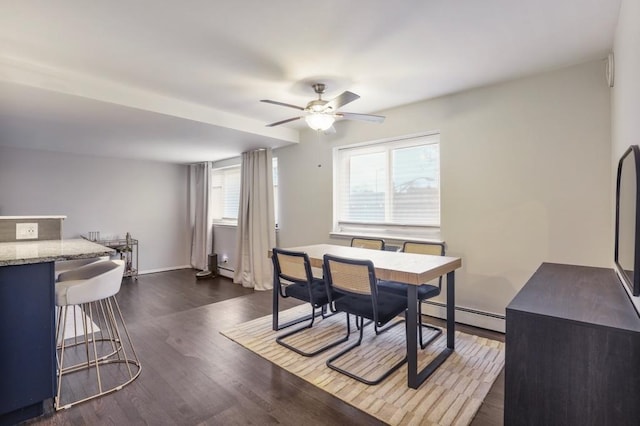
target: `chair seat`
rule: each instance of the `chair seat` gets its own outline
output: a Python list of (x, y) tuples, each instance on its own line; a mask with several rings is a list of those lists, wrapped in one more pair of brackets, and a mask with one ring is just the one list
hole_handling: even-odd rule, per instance
[[(313, 278), (311, 285), (311, 291), (313, 299), (313, 303), (315, 307), (319, 307), (328, 304), (329, 300), (327, 294), (326, 286), (323, 279)], [(311, 303), (309, 299), (309, 294), (306, 282), (295, 282), (292, 284), (288, 285), (284, 288), (284, 292), (287, 297), (291, 297)]]
[[(373, 320), (374, 318), (372, 299), (370, 295), (359, 295), (347, 294), (335, 300), (336, 310), (343, 311), (358, 316)], [(379, 324), (385, 324), (407, 309), (406, 297), (404, 298), (389, 293), (387, 294), (379, 294), (377, 310)]]
[[(409, 284), (393, 281), (380, 280), (378, 283), (378, 287), (381, 292), (407, 297), (407, 288)], [(440, 295), (440, 287), (428, 284), (423, 284), (418, 287), (417, 292), (418, 300), (424, 300)]]

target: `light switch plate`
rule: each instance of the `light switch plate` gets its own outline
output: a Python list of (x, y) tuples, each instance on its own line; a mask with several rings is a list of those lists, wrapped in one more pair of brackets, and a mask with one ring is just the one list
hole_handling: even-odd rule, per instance
[(38, 223), (16, 223), (16, 240), (29, 239), (38, 239)]

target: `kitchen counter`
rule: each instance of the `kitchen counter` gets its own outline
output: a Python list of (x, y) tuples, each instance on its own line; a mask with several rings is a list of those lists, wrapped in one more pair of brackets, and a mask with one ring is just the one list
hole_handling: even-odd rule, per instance
[(15, 424), (43, 413), (43, 402), (54, 396), (56, 383), (55, 300), (55, 261), (99, 257), (112, 255), (116, 250), (83, 239), (49, 240), (5, 242), (0, 243), (0, 342), (0, 409), (0, 425)]
[(115, 253), (115, 250), (84, 239), (68, 239), (65, 240), (31, 241), (9, 242), (0, 243), (0, 266), (18, 265), (22, 265), (65, 260), (89, 258), (107, 256)]

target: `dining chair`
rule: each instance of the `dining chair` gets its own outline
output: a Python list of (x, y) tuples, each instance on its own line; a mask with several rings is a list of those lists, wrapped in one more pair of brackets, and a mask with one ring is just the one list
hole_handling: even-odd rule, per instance
[[(417, 290), (418, 300), (418, 319), (420, 327), (418, 327), (421, 348), (424, 349), (435, 339), (442, 333), (442, 329), (422, 322), (422, 302), (439, 295), (442, 287), (442, 275), (438, 279), (438, 286), (426, 283), (419, 286)], [(404, 241), (402, 252), (410, 253), (445, 256), (445, 246), (444, 242), (416, 242)], [(380, 291), (392, 294), (407, 297), (407, 287), (409, 284), (393, 281), (380, 280), (378, 283)], [(435, 331), (426, 342), (423, 339), (423, 327)]]
[[(338, 312), (347, 312), (347, 339), (351, 333), (349, 315), (354, 315), (359, 323), (359, 340), (328, 359), (325, 364), (330, 368), (368, 385), (375, 385), (379, 383), (403, 365), (407, 360), (406, 353), (403, 359), (396, 363), (378, 377), (372, 380), (367, 379), (334, 364), (334, 362), (362, 344), (364, 329), (364, 318), (371, 320), (377, 327), (381, 327), (389, 323), (407, 309), (407, 298), (391, 294), (379, 295), (374, 266), (370, 260), (351, 259), (325, 254), (323, 258), (325, 273), (325, 280), (333, 307)], [(333, 299), (334, 294), (341, 295), (339, 299)], [(394, 325), (405, 323), (403, 319)], [(391, 326), (384, 328), (389, 331)]]
[(385, 247), (385, 243), (383, 239), (371, 238), (358, 237), (354, 237), (351, 241), (351, 247), (364, 248), (378, 250), (384, 250)]
[[(308, 324), (277, 337), (275, 342), (301, 355), (309, 357), (325, 351), (347, 340), (345, 337), (310, 351), (300, 350), (283, 340), (304, 330), (312, 328), (316, 317), (320, 315), (327, 318), (327, 306), (330, 301), (324, 279), (313, 277), (309, 256), (304, 252), (292, 251), (275, 248), (272, 251), (272, 258), (274, 269), (274, 292), (278, 292), (278, 296), (285, 298), (290, 297), (307, 302), (311, 307), (311, 314), (290, 322), (276, 328), (280, 329), (309, 320)], [(335, 294), (330, 300), (339, 300), (339, 295)], [(277, 308), (274, 304), (274, 316)], [(320, 313), (315, 312), (319, 309)]]

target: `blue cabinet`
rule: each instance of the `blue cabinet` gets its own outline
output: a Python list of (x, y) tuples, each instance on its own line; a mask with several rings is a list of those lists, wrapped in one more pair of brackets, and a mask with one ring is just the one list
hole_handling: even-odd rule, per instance
[(55, 381), (55, 338), (54, 299), (55, 295), (53, 262), (6, 266), (0, 267), (0, 424), (12, 424), (42, 413), (42, 401), (54, 397)]

